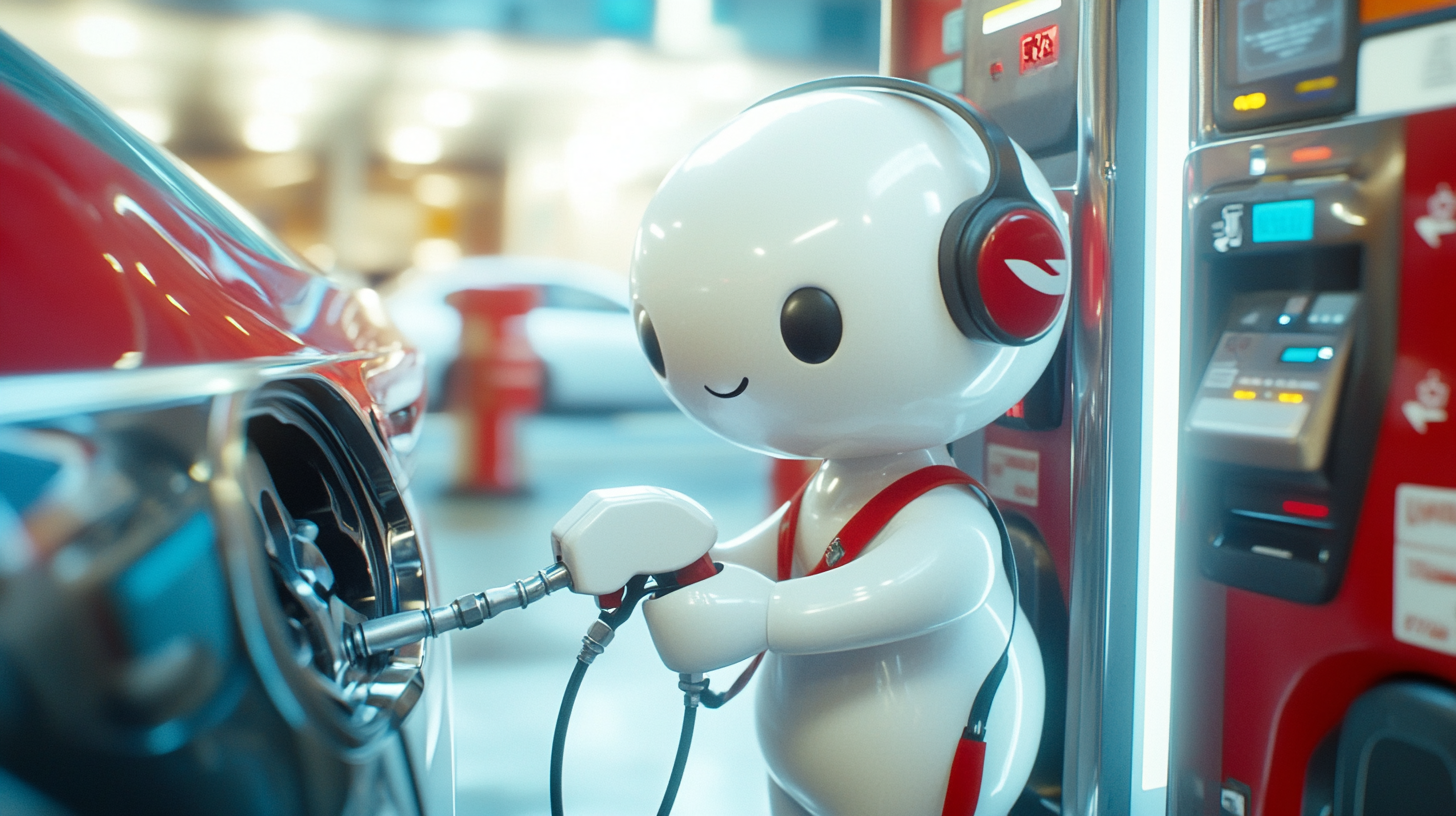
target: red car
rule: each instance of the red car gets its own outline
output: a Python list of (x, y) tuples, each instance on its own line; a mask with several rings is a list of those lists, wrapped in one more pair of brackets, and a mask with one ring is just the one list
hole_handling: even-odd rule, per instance
[(448, 707), (449, 653), (444, 640), (356, 660), (340, 642), (344, 625), (433, 602), (427, 554), (406, 487), (409, 457), (424, 404), (422, 361), (394, 330), (372, 290), (353, 291), (310, 269), (241, 209), (12, 39), (0, 34), (0, 454), (0, 811), (15, 812), (39, 802), (79, 813), (216, 814), (453, 813), (453, 744)]

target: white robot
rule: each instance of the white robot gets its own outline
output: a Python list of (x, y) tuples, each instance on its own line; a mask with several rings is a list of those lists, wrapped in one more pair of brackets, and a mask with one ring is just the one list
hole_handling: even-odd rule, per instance
[[(983, 499), (958, 483), (929, 481), (895, 501), (880, 499), (877, 524), (856, 543), (850, 520), (894, 483), (928, 468), (954, 466), (946, 445), (991, 422), (1022, 398), (1051, 359), (1067, 311), (1069, 241), (1053, 193), (1025, 153), (962, 101), (920, 84), (879, 77), (842, 77), (800, 85), (762, 101), (714, 133), (673, 170), (648, 206), (637, 240), (631, 278), (635, 317), (644, 349), (673, 400), (697, 421), (735, 444), (772, 455), (826, 460), (801, 495), (741, 537), (711, 547), (718, 574), (643, 604), (659, 656), (670, 669), (691, 675), (768, 653), (758, 673), (757, 721), (774, 814), (934, 816), (946, 808), (948, 787), (973, 786), (967, 807), (984, 816), (1007, 814), (1031, 772), (1042, 729), (1044, 679), (1038, 646), (1003, 569), (1003, 535)], [(974, 699), (987, 684), (981, 776), (968, 783), (951, 772)], [(585, 553), (593, 551), (593, 524), (576, 524), (566, 537), (579, 592), (590, 583)], [(640, 523), (651, 523), (643, 503), (618, 495)], [(595, 519), (611, 519), (611, 502), (596, 499)], [(653, 502), (689, 501), (660, 491)]]

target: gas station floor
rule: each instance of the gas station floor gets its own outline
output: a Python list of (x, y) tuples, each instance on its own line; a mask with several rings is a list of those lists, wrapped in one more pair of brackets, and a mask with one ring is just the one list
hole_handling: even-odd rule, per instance
[[(452, 492), (456, 436), (451, 416), (430, 414), (417, 450), (413, 491), (430, 538), (444, 599), (527, 577), (551, 562), (550, 526), (593, 488), (646, 484), (672, 488), (697, 499), (714, 517), (725, 540), (760, 522), (768, 510), (769, 460), (720, 440), (677, 412), (538, 416), (523, 421), (519, 436), (527, 489), (517, 497), (485, 497)], [(591, 599), (562, 591), (524, 610), (511, 610), (473, 630), (452, 634), (458, 813), (464, 816), (535, 816), (549, 813), (548, 779), (551, 738), (558, 707), (584, 633), (598, 611)], [(565, 755), (564, 807), (571, 816), (655, 813), (672, 764), (683, 711), (676, 676), (658, 660), (639, 610), (588, 672), (576, 704)], [(765, 773), (753, 729), (753, 688), (721, 710), (699, 710), (692, 750), (674, 812), (690, 816), (749, 816), (768, 813)], [(713, 674), (713, 687), (722, 690), (737, 676), (734, 667)]]

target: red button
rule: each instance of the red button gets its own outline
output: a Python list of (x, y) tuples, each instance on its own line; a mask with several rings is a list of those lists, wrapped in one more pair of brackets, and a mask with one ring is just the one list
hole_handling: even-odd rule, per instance
[(1329, 506), (1312, 503), (1285, 499), (1282, 503), (1282, 509), (1287, 513), (1312, 518), (1326, 518), (1330, 513)]
[(1053, 222), (1042, 212), (1030, 209), (1016, 209), (1004, 216), (989, 230), (978, 255), (977, 273), (980, 297), (987, 316), (1006, 334), (1023, 341), (1038, 337), (1053, 325), (1069, 290), (1069, 266), (1059, 232)]

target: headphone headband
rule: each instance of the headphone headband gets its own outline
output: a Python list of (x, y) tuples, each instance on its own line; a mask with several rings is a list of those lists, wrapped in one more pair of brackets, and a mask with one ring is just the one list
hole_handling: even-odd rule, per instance
[(963, 98), (926, 84), (902, 78), (877, 75), (844, 75), (807, 81), (774, 93), (750, 105), (748, 109), (790, 97), (822, 90), (859, 88), (886, 91), (929, 100), (951, 110), (970, 126), (986, 147), (990, 168), (987, 190), (980, 198), (1000, 196), (1034, 201), (1019, 172), (1004, 173), (1002, 167), (1019, 168), (1020, 163), (1011, 140), (999, 126), (984, 116)]
[(924, 84), (900, 78), (872, 75), (848, 75), (809, 81), (772, 94), (749, 108), (795, 96), (830, 89), (861, 89), (887, 92), (917, 98), (954, 112), (973, 130), (986, 150), (989, 168), (986, 189), (955, 206), (942, 227), (937, 263), (942, 292), (950, 318), (966, 337), (1011, 346), (1024, 346), (1043, 338), (1053, 326), (1067, 295), (1066, 256), (1055, 217), (1031, 196), (1015, 146), (1005, 132), (961, 97)]

